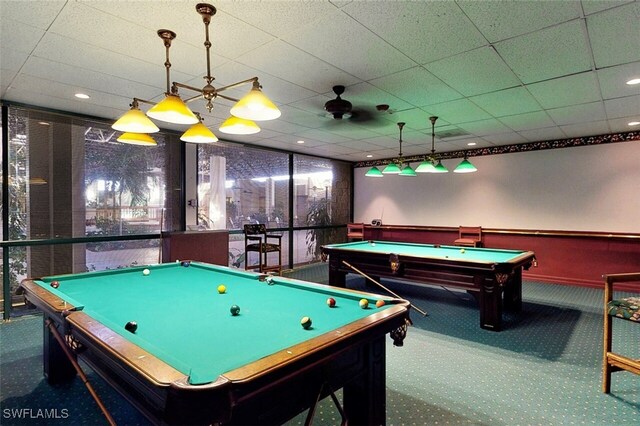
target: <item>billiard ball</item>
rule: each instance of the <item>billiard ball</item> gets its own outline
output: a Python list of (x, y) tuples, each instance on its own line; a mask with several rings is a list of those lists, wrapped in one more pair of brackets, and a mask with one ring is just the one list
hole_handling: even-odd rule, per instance
[(237, 305), (232, 305), (230, 309), (230, 311), (231, 315), (235, 316), (239, 315), (240, 309), (241, 308)]
[(150, 270), (146, 268), (142, 271), (142, 272), (144, 276), (146, 276), (150, 275)]
[(327, 305), (331, 308), (335, 307), (336, 305), (336, 300), (333, 298), (331, 297), (327, 299)]
[(58, 288), (59, 286), (59, 282), (57, 281), (52, 281), (50, 284), (51, 287), (54, 288)]
[(360, 307), (363, 309), (367, 309), (369, 303), (367, 299), (361, 299), (359, 302)]
[(376, 307), (379, 308), (385, 305), (385, 301), (381, 299), (376, 301)]
[(128, 331), (132, 333), (135, 333), (137, 329), (138, 326), (136, 322), (134, 321), (130, 321), (126, 323), (125, 328)]
[(185, 267), (189, 267), (190, 265), (190, 261), (183, 261), (179, 264), (181, 264), (181, 266)]
[(310, 317), (305, 316), (305, 317), (302, 318), (300, 322), (302, 327), (305, 329), (309, 329), (311, 327), (312, 323), (312, 321)]
[(222, 284), (217, 287), (217, 291), (221, 294), (224, 294), (226, 292), (226, 288), (224, 284), (223, 286)]
[(460, 253), (465, 253), (465, 249), (463, 248), (461, 248), (460, 251)]

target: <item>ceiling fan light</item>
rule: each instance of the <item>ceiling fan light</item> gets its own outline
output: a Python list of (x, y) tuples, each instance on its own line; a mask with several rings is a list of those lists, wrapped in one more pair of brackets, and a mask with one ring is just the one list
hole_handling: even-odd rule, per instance
[(133, 107), (120, 117), (111, 127), (115, 130), (124, 132), (143, 133), (154, 133), (159, 131), (159, 128), (137, 107)]
[(377, 167), (373, 166), (370, 170), (366, 172), (365, 176), (368, 177), (382, 177), (384, 176), (380, 170)]
[(381, 173), (386, 174), (400, 174), (401, 170), (399, 166), (396, 164), (392, 162), (393, 163), (390, 163), (383, 169)]
[(258, 133), (260, 130), (259, 126), (255, 123), (253, 121), (240, 118), (236, 116), (232, 116), (225, 120), (222, 124), (219, 129), (222, 132), (227, 134), (242, 135), (248, 135)]
[(410, 177), (416, 177), (417, 175), (413, 168), (409, 165), (411, 164), (407, 164), (401, 171), (399, 175), (399, 176)]
[(182, 135), (180, 138), (182, 141), (192, 143), (210, 143), (217, 142), (218, 140), (214, 133), (201, 122), (199, 122), (192, 126), (186, 131)]
[(147, 115), (152, 118), (162, 121), (175, 124), (184, 124), (186, 125), (198, 123), (200, 120), (188, 107), (181, 99), (178, 95), (172, 94), (167, 94), (165, 98), (147, 111)]
[(155, 140), (149, 135), (144, 133), (138, 133), (125, 132), (121, 136), (117, 138), (117, 141), (122, 143), (134, 145), (147, 146), (156, 146), (157, 144)]
[(434, 173), (448, 173), (449, 170), (441, 163), (441, 160), (439, 160), (437, 165), (436, 165), (434, 169)]
[(253, 87), (248, 94), (241, 98), (230, 110), (231, 114), (237, 117), (248, 120), (259, 121), (273, 120), (281, 116), (281, 112), (271, 100), (257, 87)]
[(454, 172), (455, 173), (469, 173), (476, 172), (477, 168), (470, 162), (466, 158), (461, 161), (461, 163), (453, 170)]
[(416, 167), (415, 172), (418, 173), (433, 173), (435, 172), (435, 168), (432, 162), (427, 160), (425, 160), (422, 162)]

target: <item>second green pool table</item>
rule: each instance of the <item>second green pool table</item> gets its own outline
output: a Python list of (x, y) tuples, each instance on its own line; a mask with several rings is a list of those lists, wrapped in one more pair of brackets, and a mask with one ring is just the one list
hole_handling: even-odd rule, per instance
[(501, 330), (502, 311), (504, 307), (516, 311), (521, 310), (522, 292), (522, 269), (528, 269), (535, 261), (535, 254), (530, 251), (451, 246), (384, 241), (358, 241), (347, 243), (326, 245), (322, 247), (323, 258), (329, 258), (329, 285), (345, 287), (345, 274), (355, 272), (347, 263), (377, 280), (381, 277), (396, 278), (422, 283), (455, 287), (465, 289), (478, 298), (480, 310), (480, 327), (495, 331)]

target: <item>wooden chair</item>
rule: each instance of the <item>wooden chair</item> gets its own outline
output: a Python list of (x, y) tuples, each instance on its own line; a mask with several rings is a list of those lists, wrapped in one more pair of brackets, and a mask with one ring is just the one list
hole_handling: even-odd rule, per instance
[[(282, 235), (274, 234), (267, 234), (266, 224), (244, 224), (245, 244), (245, 270), (257, 269), (262, 273), (274, 271), (281, 275), (282, 273), (282, 258), (281, 243)], [(268, 266), (268, 253), (278, 253), (278, 261), (277, 265)], [(255, 252), (259, 254), (259, 264), (249, 265), (249, 252)], [(270, 242), (270, 240), (276, 240), (278, 243)]]
[(350, 223), (348, 224), (347, 225), (347, 237), (349, 241), (359, 240), (363, 240), (364, 238), (364, 224), (362, 223)]
[[(612, 334), (613, 328), (612, 319), (617, 318), (634, 322), (640, 326), (640, 295), (617, 299), (613, 299), (613, 283), (628, 283), (635, 282), (640, 290), (640, 272), (636, 273), (616, 274), (604, 275), (605, 286), (604, 297), (604, 341), (602, 390), (605, 394), (610, 392), (611, 378), (611, 372), (626, 371), (640, 375), (640, 359), (633, 359), (618, 353), (612, 352)], [(630, 345), (638, 345), (638, 341), (626, 342)]]
[(470, 227), (466, 226), (459, 226), (459, 237), (454, 241), (454, 245), (462, 246), (475, 247), (482, 247), (482, 230), (481, 226)]

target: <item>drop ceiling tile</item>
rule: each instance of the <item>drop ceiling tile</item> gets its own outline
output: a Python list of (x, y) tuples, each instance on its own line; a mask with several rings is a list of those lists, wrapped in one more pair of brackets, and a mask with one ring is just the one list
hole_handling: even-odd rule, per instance
[(494, 134), (486, 135), (482, 137), (482, 140), (492, 145), (506, 145), (524, 143), (528, 142), (528, 140), (519, 134), (512, 131), (507, 131), (509, 132)]
[(418, 108), (410, 108), (412, 109), (392, 113), (384, 116), (385, 120), (390, 124), (383, 127), (376, 127), (374, 130), (379, 133), (387, 135), (390, 134), (397, 134), (398, 130), (397, 123), (401, 122), (405, 122), (405, 130), (423, 130), (431, 127), (431, 124), (429, 120), (429, 114), (422, 109)]
[(4, 99), (5, 97), (5, 92), (8, 88), (15, 77), (16, 73), (13, 71), (8, 70), (0, 69), (0, 99)]
[(303, 27), (282, 38), (287, 42), (341, 69), (362, 80), (368, 80), (390, 74), (413, 67), (416, 63), (381, 39), (362, 25), (341, 11), (337, 10), (321, 19)]
[(539, 111), (537, 112), (532, 112), (523, 114), (508, 116), (500, 118), (500, 121), (510, 128), (521, 133), (524, 131), (546, 128), (555, 126), (555, 124), (545, 112)]
[(607, 121), (591, 121), (593, 122), (564, 125), (560, 126), (564, 133), (569, 138), (583, 137), (588, 135), (591, 136), (600, 135), (609, 133), (609, 127)]
[(640, 2), (636, 2), (588, 16), (586, 21), (592, 46), (593, 54), (597, 68), (603, 68), (609, 66), (638, 61), (640, 60)]
[(600, 97), (597, 77), (594, 71), (587, 72), (531, 84), (527, 85), (527, 89), (542, 106), (545, 109), (561, 107), (599, 101)]
[(509, 128), (496, 119), (490, 119), (488, 120), (482, 120), (474, 122), (463, 123), (458, 126), (471, 134), (482, 137), (495, 134), (508, 133), (512, 132), (512, 129)]
[(640, 115), (640, 94), (626, 97), (608, 100), (604, 101), (607, 117), (608, 119), (627, 117), (631, 117)]
[(551, 127), (543, 128), (538, 128), (530, 130), (522, 130), (518, 132), (518, 133), (531, 142), (540, 141), (561, 140), (567, 137), (560, 127), (555, 126)]
[(370, 142), (370, 138), (365, 140), (356, 140), (344, 142), (337, 145), (342, 145), (347, 146), (359, 151), (368, 151), (376, 149), (381, 149), (385, 147), (377, 145)]
[(317, 128), (323, 126), (323, 123), (326, 119), (326, 117), (322, 117), (317, 114), (315, 114), (293, 107), (286, 105), (281, 105), (279, 108), (282, 113), (281, 117), (277, 120), (282, 120), (304, 126), (310, 128)]
[(30, 0), (28, 3), (19, 1), (0, 1), (0, 13), (3, 23), (6, 21), (17, 21), (42, 30), (46, 30), (55, 19), (61, 9), (67, 5), (67, 1), (38, 1)]
[(276, 40), (259, 47), (239, 57), (237, 61), (248, 66), (259, 65), (262, 71), (275, 75), (285, 76), (288, 81), (310, 90), (320, 93), (327, 91), (335, 84), (348, 85), (358, 82), (358, 79), (343, 71), (291, 45), (280, 40)]
[(284, 134), (293, 135), (297, 135), (310, 129), (304, 126), (287, 122), (283, 120), (277, 120), (264, 121), (260, 122), (259, 126), (264, 129), (268, 129), (274, 131)]
[(636, 117), (628, 117), (624, 118), (612, 119), (608, 120), (608, 125), (612, 132), (621, 132), (640, 131), (640, 125), (631, 126), (630, 127), (628, 123), (632, 121), (640, 121), (640, 114)]
[(252, 2), (248, 8), (247, 3), (234, 0), (216, 0), (217, 9), (226, 13), (269, 34), (281, 38), (302, 26), (310, 24), (326, 15), (335, 11), (336, 6), (328, 2), (307, 1), (303, 2), (284, 1), (258, 2)]
[(495, 117), (500, 117), (537, 111), (541, 109), (538, 103), (524, 87), (516, 87), (508, 89), (476, 96), (469, 98), (472, 102)]
[(581, 20), (575, 20), (560, 25), (500, 42), (495, 44), (496, 50), (518, 77), (526, 84), (586, 71), (591, 69), (591, 63), (590, 54)]
[(580, 6), (579, 2), (559, 1), (552, 2), (532, 1), (472, 1), (465, 0), (457, 2), (466, 15), (470, 18), (485, 37), (492, 43), (542, 29), (563, 22), (580, 17)]
[[(412, 59), (418, 63), (423, 64), (480, 47), (486, 43), (479, 31), (454, 2), (360, 2), (356, 1), (343, 8), (345, 12)], [(427, 48), (425, 45), (425, 40), (429, 40)]]
[(425, 69), (421, 67), (415, 67), (410, 69), (370, 81), (371, 84), (380, 89), (386, 91), (399, 98), (415, 106), (425, 106), (461, 98), (461, 95), (435, 76)]
[(585, 15), (589, 15), (595, 13), (611, 8), (617, 7), (624, 4), (629, 3), (635, 0), (589, 0), (587, 1), (583, 1), (581, 2)]
[(436, 115), (441, 119), (454, 124), (475, 121), (492, 118), (487, 112), (483, 110), (467, 99), (456, 100), (429, 106), (429, 111), (436, 111)]
[(521, 83), (491, 47), (484, 47), (425, 65), (425, 68), (454, 89), (466, 96), (471, 96), (512, 87)]
[[(481, 138), (474, 137), (468, 138), (449, 141), (446, 142), (450, 145), (449, 146), (455, 149), (464, 150), (472, 150), (482, 148), (490, 147), (494, 146), (494, 144)], [(475, 143), (475, 145), (469, 145), (469, 143)]]
[(351, 139), (361, 139), (375, 137), (379, 135), (361, 126), (356, 125), (351, 123), (347, 120), (332, 120), (331, 125), (322, 127), (333, 134), (339, 135)]
[[(3, 54), (5, 46), (12, 50), (27, 53), (31, 53), (45, 33), (45, 31), (38, 28), (15, 21), (7, 20), (3, 18), (0, 22), (0, 35), (3, 46)], [(4, 62), (4, 53), (2, 62)]]
[(547, 110), (547, 112), (557, 125), (566, 125), (578, 123), (583, 123), (593, 121), (602, 121), (606, 120), (606, 116), (603, 102), (593, 102), (587, 104), (577, 105)]
[[(2, 58), (0, 61), (0, 68), (4, 74), (6, 71), (7, 73), (11, 72), (14, 73), (20, 70), (29, 57), (29, 53), (27, 52), (15, 50), (2, 46)], [(7, 76), (2, 76), (3, 80), (7, 78)]]
[(596, 71), (602, 93), (603, 99), (610, 99), (640, 94), (640, 84), (634, 85), (627, 85), (626, 82), (634, 78), (640, 78), (640, 61), (627, 64), (601, 69)]
[(309, 97), (289, 103), (290, 106), (321, 116), (326, 115), (326, 111), (324, 109), (324, 104), (333, 98), (323, 94)]
[(340, 135), (318, 129), (311, 129), (295, 133), (303, 139), (307, 138), (311, 138), (322, 142), (331, 143), (338, 143), (347, 141), (352, 139)]

